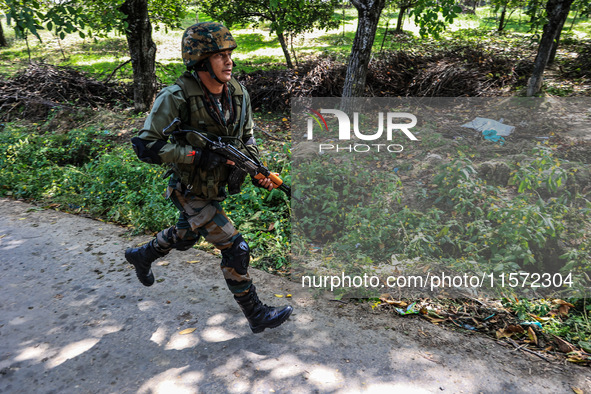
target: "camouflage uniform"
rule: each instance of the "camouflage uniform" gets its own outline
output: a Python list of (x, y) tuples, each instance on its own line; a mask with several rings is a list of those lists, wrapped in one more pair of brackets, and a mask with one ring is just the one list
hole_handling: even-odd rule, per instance
[[(179, 210), (179, 218), (175, 225), (158, 233), (151, 242), (139, 248), (128, 248), (124, 256), (135, 267), (138, 278), (146, 287), (155, 283), (150, 264), (173, 249), (188, 250), (202, 237), (222, 251), (221, 268), (228, 287), (248, 320), (251, 330), (255, 333), (278, 326), (288, 319), (293, 309), (290, 305), (279, 308), (270, 307), (261, 303), (248, 272), (250, 257), (248, 245), (227, 216), (219, 203), (226, 198), (226, 187), (236, 193), (246, 174), (234, 167), (223, 164), (222, 158), (208, 151), (199, 137), (192, 133), (173, 133), (170, 137), (163, 132), (178, 118), (213, 139), (220, 138), (258, 161), (258, 152), (252, 132), (253, 124), (251, 107), (247, 90), (232, 77), (226, 84), (213, 71), (209, 56), (213, 54), (234, 49), (237, 45), (226, 27), (216, 23), (206, 22), (191, 26), (184, 33), (182, 43), (183, 60), (188, 70), (171, 86), (164, 88), (157, 97), (151, 112), (138, 136), (131, 140), (140, 160), (150, 163), (171, 165), (171, 174), (166, 195)], [(209, 72), (210, 77), (219, 83), (222, 90), (221, 96), (215, 97), (202, 84), (197, 71)]]
[[(247, 255), (248, 246), (218, 203), (227, 197), (225, 190), (231, 168), (223, 165), (209, 171), (197, 168), (192, 153), (195, 149), (204, 147), (202, 141), (192, 134), (171, 137), (169, 142), (163, 132), (177, 117), (199, 130), (215, 136), (221, 136), (228, 142), (235, 141), (235, 146), (258, 158), (258, 152), (253, 135), (253, 125), (250, 101), (247, 90), (233, 78), (227, 85), (235, 115), (233, 119), (223, 119), (225, 124), (217, 123), (208, 112), (204, 100), (205, 92), (196, 73), (187, 71), (172, 85), (165, 88), (159, 93), (138, 137), (147, 142), (146, 148), (156, 151), (162, 163), (169, 163), (173, 171), (166, 194), (179, 210), (179, 219), (175, 225), (158, 233), (154, 245), (157, 252), (164, 255), (172, 249), (187, 250), (202, 237), (222, 251), (222, 270), (232, 294), (244, 294), (252, 282), (248, 274), (246, 257), (239, 259), (239, 266), (231, 266), (236, 260), (235, 255)], [(195, 39), (188, 42), (187, 37), (201, 37), (189, 28), (183, 38), (183, 59), (189, 68), (208, 56), (201, 51), (192, 55), (192, 50), (188, 45), (194, 45)], [(218, 52), (220, 48), (231, 49), (236, 46), (232, 38), (227, 39), (227, 30), (221, 31), (218, 24), (210, 24), (223, 39), (223, 45), (211, 48), (212, 53)]]

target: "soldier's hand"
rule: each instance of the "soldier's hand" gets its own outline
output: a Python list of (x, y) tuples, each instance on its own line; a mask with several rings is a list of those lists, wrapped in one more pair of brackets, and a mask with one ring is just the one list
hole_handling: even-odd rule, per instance
[(257, 179), (253, 178), (253, 182), (256, 186), (264, 188), (270, 191), (273, 190), (274, 186), (273, 183), (270, 178), (266, 177), (265, 178)]

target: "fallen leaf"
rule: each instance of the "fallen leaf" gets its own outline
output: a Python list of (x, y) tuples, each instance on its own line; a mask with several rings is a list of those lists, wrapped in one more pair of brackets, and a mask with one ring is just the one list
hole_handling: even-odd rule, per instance
[(446, 320), (444, 319), (446, 318), (438, 314), (434, 311), (433, 310), (429, 310), (427, 314), (431, 317), (434, 318)]
[(283, 298), (284, 296), (281, 294), (275, 294), (274, 293), (275, 297), (279, 298)]
[(179, 335), (186, 335), (194, 332), (197, 328), (188, 328), (186, 329), (185, 329), (179, 332)]
[(192, 261), (188, 261), (186, 262), (190, 264), (199, 263), (199, 260), (193, 260)]
[(529, 313), (528, 315), (534, 319), (535, 320), (542, 323), (551, 320), (551, 317), (542, 317)]
[(563, 339), (554, 335), (554, 342), (557, 346), (557, 349), (561, 352), (565, 353), (569, 353), (575, 351), (576, 351), (576, 347), (570, 343)]
[(497, 339), (508, 338), (509, 338), (515, 334), (520, 333), (524, 333), (525, 331), (522, 326), (513, 325), (508, 326), (508, 327), (497, 330), (496, 335)]
[(589, 357), (585, 356), (580, 353), (576, 352), (572, 352), (574, 353), (569, 354), (567, 360), (567, 361), (575, 363), (587, 363), (591, 362), (591, 357)]
[(565, 317), (567, 316), (570, 309), (571, 308), (567, 305), (563, 304), (558, 308), (558, 312), (560, 316)]
[(552, 301), (552, 303), (560, 305), (565, 305), (571, 308), (572, 308), (576, 307), (572, 304), (563, 300), (559, 299), (556, 299)]
[(528, 336), (532, 344), (533, 343), (536, 345), (538, 345), (538, 341), (537, 336), (531, 326), (529, 326), (527, 332)]
[(440, 323), (446, 321), (446, 319), (438, 318), (428, 315), (423, 315), (424, 318), (428, 319), (431, 323), (435, 324)]
[(287, 298), (291, 298), (293, 296), (291, 294), (287, 294), (286, 296)]
[(571, 385), (571, 389), (572, 389), (574, 393), (579, 394), (584, 394), (583, 390), (579, 389), (581, 388), (573, 387)]
[(402, 308), (403, 308), (409, 305), (406, 302), (402, 301), (398, 301), (393, 299), (390, 294), (382, 294), (380, 297), (380, 301), (390, 305), (394, 305), (395, 307)]

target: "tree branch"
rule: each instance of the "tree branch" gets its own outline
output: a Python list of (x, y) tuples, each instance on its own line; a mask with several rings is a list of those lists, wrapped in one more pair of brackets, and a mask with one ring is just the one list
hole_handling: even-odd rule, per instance
[(115, 68), (111, 73), (106, 79), (104, 82), (104, 83), (108, 83), (115, 73), (121, 68), (125, 65), (131, 62), (131, 59), (128, 59), (128, 60), (124, 62)]

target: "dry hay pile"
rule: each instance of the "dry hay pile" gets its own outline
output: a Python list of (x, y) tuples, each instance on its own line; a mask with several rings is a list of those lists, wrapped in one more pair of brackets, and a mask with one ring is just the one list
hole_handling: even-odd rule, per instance
[(248, 88), (253, 108), (262, 110), (275, 111), (289, 111), (291, 97), (337, 97), (341, 95), (347, 66), (330, 60), (319, 60), (305, 63), (297, 69), (277, 70), (262, 70), (240, 75), (236, 78)]
[(370, 72), (368, 76), (368, 87), (375, 87), (371, 93), (376, 96), (452, 97), (467, 96), (471, 97), (500, 95), (503, 89), (524, 82), (526, 78), (519, 78), (526, 76), (532, 68), (532, 63), (528, 61), (516, 61), (517, 56), (501, 56), (495, 55), (484, 49), (467, 46), (454, 46), (427, 56), (419, 55), (413, 55), (403, 52), (399, 52), (386, 55), (382, 60), (374, 62), (370, 65)]
[(13, 118), (26, 118), (32, 120), (45, 119), (52, 108), (87, 107), (94, 108), (99, 107), (111, 108), (124, 102), (127, 106), (130, 102), (129, 95), (125, 86), (121, 87), (114, 83), (102, 83), (73, 68), (39, 63), (32, 63), (27, 69), (7, 80), (0, 80), (0, 119), (7, 121)]
[[(517, 54), (497, 55), (483, 49), (466, 46), (455, 46), (425, 54), (413, 54), (406, 52), (398, 52), (386, 53), (370, 63), (366, 83), (366, 96), (387, 97), (420, 97), (497, 96), (503, 94), (503, 89), (525, 83), (533, 65), (530, 60), (514, 60), (519, 58)], [(337, 97), (341, 94), (346, 72), (346, 64), (328, 59), (306, 63), (296, 70), (281, 70), (259, 71), (239, 76), (239, 80), (246, 85), (251, 93), (253, 108), (271, 111), (289, 111), (290, 97)]]
[[(503, 94), (503, 89), (525, 83), (532, 66), (532, 61), (513, 60), (520, 57), (517, 53), (500, 55), (482, 48), (455, 44), (420, 54), (405, 52), (386, 52), (369, 64), (365, 96), (394, 97), (420, 97), (497, 96)], [(131, 101), (129, 87), (98, 81), (73, 68), (34, 63), (30, 67), (9, 80), (0, 80), (0, 120), (8, 121), (12, 118), (45, 119), (52, 108), (97, 107), (111, 108), (120, 104), (129, 105)], [(238, 75), (238, 79), (248, 87), (254, 110), (289, 112), (291, 97), (340, 97), (346, 73), (346, 64), (329, 59), (308, 61), (296, 70), (264, 70)]]
[(565, 65), (565, 73), (566, 77), (575, 78), (587, 78), (591, 77), (591, 42), (587, 42), (586, 44), (577, 49), (577, 57), (572, 61)]

